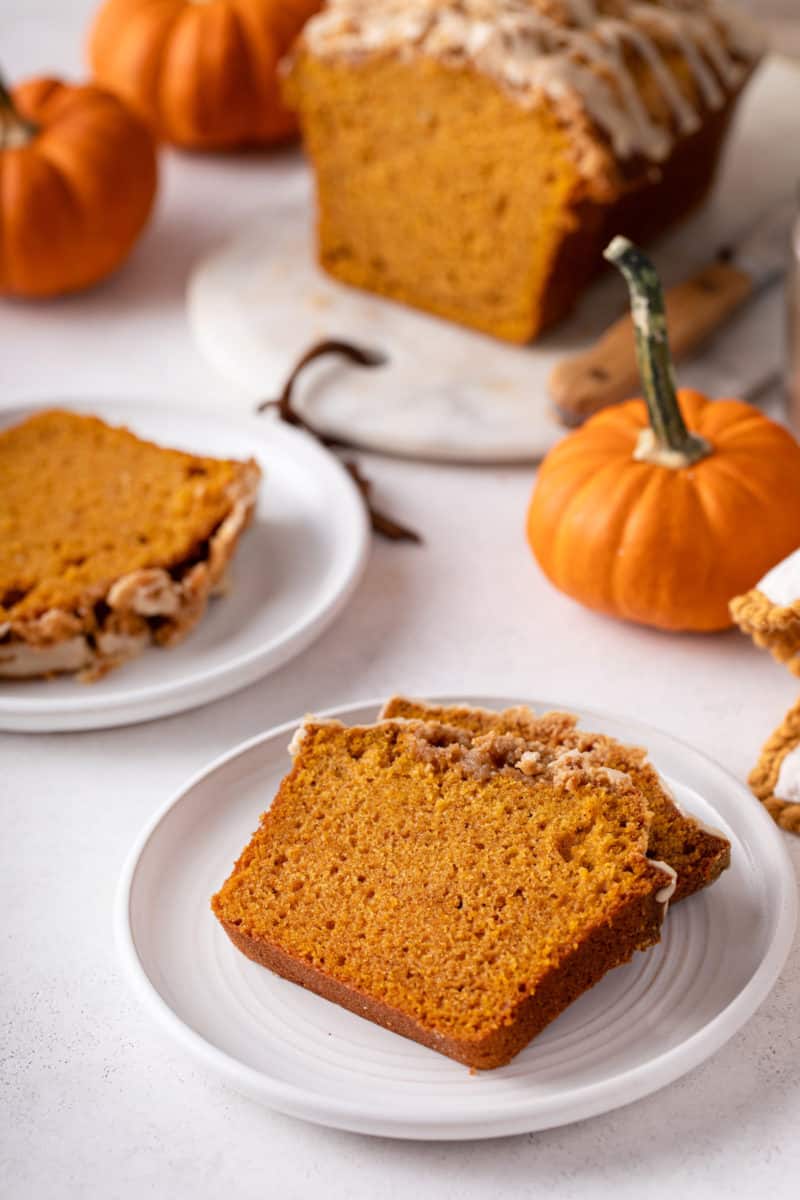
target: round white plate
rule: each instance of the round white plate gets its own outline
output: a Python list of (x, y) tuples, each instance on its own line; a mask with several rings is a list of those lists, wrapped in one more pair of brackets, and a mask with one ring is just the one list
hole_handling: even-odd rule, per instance
[[(133, 850), (120, 881), (115, 928), (125, 968), (146, 1008), (178, 1043), (237, 1090), (293, 1116), (354, 1131), (396, 1137), (456, 1139), (506, 1135), (564, 1124), (621, 1106), (667, 1085), (715, 1052), (749, 1018), (771, 989), (788, 954), (796, 921), (796, 883), (777, 828), (745, 788), (702, 754), (658, 731), (635, 722), (578, 709), (585, 725), (646, 746), (683, 806), (726, 832), (733, 845), (732, 866), (712, 888), (671, 909), (660, 945), (612, 972), (566, 1011), (505, 1068), (477, 1074), (417, 1044), (382, 1029), (268, 972), (236, 951), (210, 911), (209, 899), (226, 877), (291, 763), (286, 747), (296, 723), (288, 724), (245, 743), (196, 776), (152, 821)], [(376, 702), (329, 712), (353, 723), (376, 719)], [(498, 708), (523, 702), (518, 698), (475, 698), (472, 702)], [(541, 712), (554, 706), (534, 699), (531, 704)]]
[[(81, 401), (60, 399), (47, 405), (89, 412), (167, 446), (224, 457), (257, 459), (264, 473), (254, 520), (241, 542), (231, 568), (231, 589), (225, 597), (212, 600), (202, 621), (181, 644), (169, 649), (151, 648), (93, 684), (83, 684), (68, 675), (48, 680), (0, 681), (0, 729), (30, 732), (102, 728), (127, 724), (193, 708), (254, 682), (302, 651), (340, 612), (359, 581), (369, 549), (369, 532), (363, 503), (348, 474), (330, 454), (306, 435), (268, 418), (243, 417), (219, 410), (177, 410), (166, 402), (94, 399)], [(34, 406), (0, 412), (0, 430), (25, 418), (34, 410)]]
[[(188, 288), (189, 320), (198, 345), (215, 367), (260, 399), (276, 396), (293, 364), (312, 343), (330, 337), (354, 340), (384, 351), (389, 361), (381, 369), (365, 370), (335, 361), (310, 367), (297, 388), (298, 403), (322, 431), (368, 448), (416, 457), (479, 463), (536, 461), (565, 433), (551, 414), (546, 385), (555, 362), (590, 343), (627, 308), (627, 292), (620, 278), (610, 271), (592, 287), (572, 317), (533, 345), (518, 348), (337, 282), (316, 267), (309, 168), (299, 159), (271, 175), (262, 213), (196, 266)], [(800, 72), (791, 64), (772, 60), (759, 72), (744, 98), (712, 197), (700, 212), (659, 242), (653, 252), (666, 283), (676, 282), (711, 259), (722, 244), (739, 236), (781, 198), (794, 193), (796, 168), (792, 157), (781, 150), (795, 138), (794, 120), (800, 98)], [(759, 385), (781, 359), (782, 297), (779, 287), (745, 307), (714, 340), (711, 350), (680, 366), (682, 383), (713, 395), (745, 395)]]

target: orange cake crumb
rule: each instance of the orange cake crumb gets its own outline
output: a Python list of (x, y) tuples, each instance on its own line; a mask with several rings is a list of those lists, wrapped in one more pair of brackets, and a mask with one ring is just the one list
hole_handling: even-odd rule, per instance
[(184, 634), (202, 614), (210, 591), (218, 583), (253, 510), (260, 473), (257, 464), (202, 457), (159, 446), (91, 416), (54, 410), (39, 413), (0, 434), (0, 675), (25, 676), (73, 669), (91, 677), (140, 649), (150, 640), (167, 643)]
[(554, 712), (538, 716), (524, 706), (497, 712), (466, 705), (440, 706), (396, 696), (385, 705), (381, 715), (385, 718), (407, 718), (440, 721), (469, 731), (476, 737), (491, 731), (513, 733), (535, 746), (546, 760), (567, 750), (577, 751), (593, 762), (627, 773), (650, 807), (653, 816), (647, 853), (653, 859), (668, 862), (678, 873), (673, 903), (681, 900), (714, 882), (730, 864), (730, 843), (722, 834), (703, 825), (695, 818), (679, 809), (643, 749), (622, 744), (611, 737), (579, 729), (574, 714)]
[(651, 814), (628, 777), (571, 757), (536, 769), (522, 740), (490, 734), (476, 743), (466, 732), (436, 723), (393, 721), (355, 728), (309, 719), (295, 740), (295, 764), (211, 907), (235, 945), (253, 960), (363, 1016), (474, 1067), (490, 1068), (504, 1063), (605, 972), (656, 941), (675, 873), (645, 857)]

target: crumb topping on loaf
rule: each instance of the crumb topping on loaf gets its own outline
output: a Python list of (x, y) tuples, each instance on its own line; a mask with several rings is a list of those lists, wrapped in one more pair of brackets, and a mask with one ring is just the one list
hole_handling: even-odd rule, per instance
[[(301, 42), (317, 57), (358, 59), (375, 54), (424, 55), (454, 66), (471, 65), (497, 81), (523, 105), (531, 106), (545, 96), (567, 123), (579, 130), (586, 118), (609, 139), (615, 155), (622, 160), (638, 157), (660, 162), (668, 158), (677, 139), (698, 130), (704, 109), (718, 110), (744, 80), (764, 50), (764, 38), (753, 22), (726, 0), (333, 0), (306, 25)], [(653, 86), (659, 97), (655, 104), (649, 94)], [(587, 171), (597, 167), (587, 156)]]

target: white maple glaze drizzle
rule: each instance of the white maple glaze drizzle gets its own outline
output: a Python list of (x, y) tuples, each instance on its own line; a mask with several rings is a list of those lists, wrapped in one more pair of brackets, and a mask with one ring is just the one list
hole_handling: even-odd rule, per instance
[(667, 73), (667, 69), (651, 42), (627, 23), (616, 19), (607, 19), (596, 23), (592, 32), (581, 35), (578, 45), (580, 52), (592, 57), (602, 71), (604, 66), (611, 65), (619, 88), (624, 108), (633, 125), (636, 145), (649, 147), (648, 156), (660, 160), (667, 157), (671, 148), (672, 140), (667, 129), (661, 127), (652, 120), (633, 77), (626, 67), (623, 48), (626, 40), (633, 41), (638, 37), (638, 50), (645, 44), (652, 52), (652, 56)]
[(724, 92), (713, 72), (706, 62), (689, 31), (681, 23), (677, 13), (649, 4), (637, 4), (631, 10), (630, 19), (645, 31), (649, 30), (668, 36), (685, 59), (698, 85), (706, 105), (714, 110), (724, 102)]
[[(600, 22), (597, 27), (598, 31), (604, 32), (609, 29), (621, 42), (627, 40), (634, 46), (641, 58), (647, 62), (662, 94), (678, 124), (681, 133), (688, 134), (697, 130), (702, 122), (696, 109), (685, 96), (676, 82), (675, 78), (651, 39), (645, 35), (643, 31), (632, 24), (617, 19)], [(702, 60), (694, 47), (697, 58), (702, 64)]]
[(741, 78), (742, 72), (740, 65), (736, 62), (718, 36), (710, 20), (702, 16), (692, 16), (687, 22), (688, 30), (694, 35), (696, 43), (700, 44), (710, 59), (714, 68), (724, 83), (730, 88), (735, 87)]
[(564, 0), (564, 6), (573, 23), (577, 25), (589, 25), (596, 19), (597, 11), (594, 0)]
[[(452, 64), (469, 63), (510, 90), (521, 105), (533, 106), (543, 95), (568, 115), (582, 109), (607, 135), (617, 156), (623, 160), (639, 154), (656, 162), (668, 158), (677, 136), (693, 132), (702, 124), (697, 108), (682, 90), (654, 39), (665, 41), (680, 52), (706, 108), (719, 109), (762, 52), (764, 42), (756, 27), (722, 0), (514, 0), (333, 0), (307, 24), (302, 40), (314, 55), (324, 58), (358, 58), (374, 52), (392, 52), (403, 58), (421, 54)], [(627, 48), (648, 65), (671, 119), (664, 124), (651, 115), (624, 52)]]
[(656, 867), (668, 876), (668, 883), (658, 891), (655, 896), (656, 902), (664, 906), (664, 916), (666, 916), (668, 906), (675, 892), (677, 885), (677, 872), (668, 864), (660, 860), (651, 860), (652, 866)]

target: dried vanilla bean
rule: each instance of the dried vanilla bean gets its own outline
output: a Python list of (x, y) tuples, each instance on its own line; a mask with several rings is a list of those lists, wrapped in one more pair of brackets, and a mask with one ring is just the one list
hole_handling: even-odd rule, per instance
[[(388, 360), (381, 352), (359, 346), (342, 340), (327, 339), (312, 346), (301, 357), (291, 371), (278, 398), (261, 402), (257, 408), (258, 413), (274, 408), (282, 421), (302, 429), (328, 448), (350, 446), (345, 440), (321, 433), (304, 417), (298, 412), (293, 402), (294, 389), (298, 378), (307, 365), (324, 356), (336, 354), (357, 365), (370, 368), (382, 365)], [(365, 502), (373, 531), (389, 540), (422, 543), (422, 538), (415, 531), (400, 524), (374, 508), (371, 502), (372, 484), (362, 473), (355, 461), (349, 460), (342, 463), (355, 482)]]

